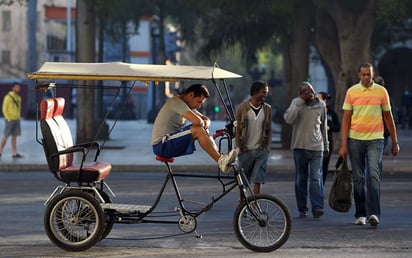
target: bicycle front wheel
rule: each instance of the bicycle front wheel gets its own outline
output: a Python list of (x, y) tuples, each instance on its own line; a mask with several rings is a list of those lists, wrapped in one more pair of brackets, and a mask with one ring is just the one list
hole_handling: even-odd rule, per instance
[(292, 227), (292, 220), (289, 210), (284, 202), (274, 196), (263, 194), (257, 194), (240, 203), (234, 214), (234, 230), (237, 238), (243, 246), (253, 251), (260, 252), (271, 252), (281, 247), (288, 239), (290, 235)]

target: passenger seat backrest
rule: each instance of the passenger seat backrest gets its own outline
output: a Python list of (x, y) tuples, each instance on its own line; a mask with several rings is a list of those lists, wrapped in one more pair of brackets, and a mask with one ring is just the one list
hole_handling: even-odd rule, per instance
[(72, 165), (73, 159), (73, 153), (63, 154), (52, 158), (51, 155), (55, 154), (59, 151), (65, 150), (73, 146), (71, 134), (70, 130), (62, 115), (64, 107), (64, 98), (58, 98), (56, 99), (50, 99), (42, 100), (40, 104), (40, 115), (41, 119), (40, 124), (43, 137), (43, 146), (49, 167), (52, 172), (55, 172), (66, 168)]
[(53, 119), (53, 117), (55, 110), (55, 105), (53, 99), (48, 99), (40, 101), (40, 125), (43, 138), (42, 137), (43, 147), (49, 167), (50, 171), (54, 172), (58, 170), (58, 164), (59, 162), (57, 158), (51, 158), (50, 156), (58, 151), (56, 139), (58, 139), (58, 129), (57, 125)]
[(54, 102), (53, 99), (47, 99), (40, 102), (40, 119), (43, 120), (49, 119), (53, 117), (55, 110)]
[[(55, 108), (54, 116), (53, 117), (57, 124), (61, 132), (62, 137), (63, 145), (65, 149), (72, 147), (73, 147), (73, 141), (71, 131), (67, 123), (63, 117), (63, 113), (65, 104), (65, 99), (61, 97), (57, 98), (54, 98)], [(72, 165), (73, 164), (74, 154), (72, 153), (67, 153), (69, 154), (65, 154), (66, 158), (66, 164), (61, 164), (61, 169)]]
[(54, 119), (57, 123), (64, 136), (65, 144), (66, 148), (74, 146), (73, 145), (73, 140), (70, 128), (65, 120), (62, 115), (64, 110), (65, 103), (65, 99), (63, 98), (55, 98), (54, 100), (56, 108), (55, 109), (54, 115)]

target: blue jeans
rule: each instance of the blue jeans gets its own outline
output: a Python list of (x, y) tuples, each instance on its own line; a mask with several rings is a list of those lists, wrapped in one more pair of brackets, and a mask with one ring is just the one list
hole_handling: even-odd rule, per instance
[(384, 144), (384, 140), (382, 139), (365, 141), (366, 140), (360, 140), (348, 139), (348, 151), (352, 168), (352, 175), (354, 190), (354, 197), (356, 209), (355, 213), (355, 217), (366, 217), (372, 215), (380, 216), (381, 212), (380, 201), (380, 180), (382, 169), (382, 159)]
[(299, 212), (304, 212), (308, 211), (307, 205), (308, 185), (308, 178), (309, 180), (309, 190), (311, 206), (313, 212), (317, 209), (323, 209), (324, 204), (323, 181), (322, 171), (323, 153), (322, 151), (314, 151), (302, 149), (294, 149), (293, 152), (295, 168), (295, 194), (298, 208)]
[(266, 150), (251, 150), (240, 153), (238, 157), (240, 167), (244, 169), (245, 174), (247, 177), (249, 182), (252, 183), (264, 184), (266, 172), (268, 156), (269, 152)]

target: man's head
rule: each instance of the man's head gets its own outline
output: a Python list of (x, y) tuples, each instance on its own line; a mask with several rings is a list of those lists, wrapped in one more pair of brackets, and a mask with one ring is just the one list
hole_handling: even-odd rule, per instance
[(210, 94), (206, 86), (201, 84), (194, 84), (185, 90), (185, 91), (182, 96), (182, 98), (187, 105), (192, 109), (196, 109), (201, 107), (201, 106), (204, 102), (210, 95)]
[(309, 82), (308, 82), (305, 81), (301, 83), (299, 87), (299, 96), (306, 102), (310, 102), (314, 99), (315, 95), (315, 92), (312, 86)]
[(322, 100), (326, 102), (327, 104), (328, 100), (330, 100), (332, 98), (331, 95), (325, 92), (319, 92), (316, 94), (316, 98), (317, 97)]
[(15, 92), (15, 93), (19, 93), (21, 88), (21, 86), (18, 82), (14, 82), (12, 85), (11, 90)]
[(364, 63), (359, 66), (359, 71), (358, 76), (362, 85), (362, 86), (367, 87), (371, 86), (373, 82), (372, 79), (374, 75), (373, 67), (372, 64), (368, 63)]
[(260, 104), (264, 102), (266, 97), (267, 97), (269, 91), (269, 87), (267, 83), (264, 81), (255, 81), (252, 85), (250, 89), (250, 95), (255, 103), (253, 104)]

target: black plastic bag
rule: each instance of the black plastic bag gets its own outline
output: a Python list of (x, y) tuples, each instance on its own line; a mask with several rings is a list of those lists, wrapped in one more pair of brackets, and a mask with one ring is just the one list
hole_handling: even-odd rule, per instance
[(335, 169), (336, 168), (332, 184), (329, 195), (329, 206), (334, 210), (340, 212), (347, 212), (350, 210), (352, 203), (352, 187), (353, 189), (352, 182), (351, 173), (348, 167), (347, 160), (341, 157), (338, 158)]

